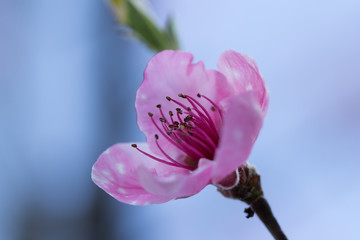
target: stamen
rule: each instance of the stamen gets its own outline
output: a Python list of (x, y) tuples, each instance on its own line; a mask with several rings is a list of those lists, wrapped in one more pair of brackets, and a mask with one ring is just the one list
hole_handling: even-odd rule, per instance
[(183, 113), (181, 109), (180, 108), (176, 108), (177, 113), (182, 114)]
[(199, 98), (202, 97), (212, 104), (213, 105), (212, 110), (213, 108), (217, 109), (220, 116), (223, 121), (222, 115), (222, 111), (221, 113), (219, 106), (210, 99), (204, 95), (201, 95), (199, 92), (198, 95)]
[(203, 117), (194, 115), (194, 119), (192, 121), (193, 124), (195, 125), (196, 129), (200, 129), (204, 131), (215, 143), (217, 143), (218, 139), (218, 137), (217, 133), (215, 133), (213, 128), (210, 127), (208, 123)]
[(207, 134), (209, 133), (204, 131), (206, 130), (200, 128), (196, 128), (196, 131), (193, 132), (193, 136), (196, 138), (197, 138), (201, 139), (215, 149), (217, 146), (217, 142)]
[(207, 111), (202, 104), (191, 96), (180, 93), (179, 92), (178, 97), (186, 99), (191, 106), (187, 106), (182, 103), (166, 95), (166, 99), (173, 102), (177, 105), (176, 112), (170, 111), (168, 115), (164, 115), (161, 104), (156, 105), (160, 112), (159, 121), (153, 118), (154, 114), (150, 112), (148, 114), (152, 122), (163, 137), (187, 156), (186, 159), (191, 159), (191, 165), (188, 161), (180, 162), (171, 157), (161, 146), (159, 140), (159, 135), (155, 133), (155, 142), (158, 148), (162, 153), (165, 160), (154, 156), (139, 149), (136, 144), (132, 144), (132, 146), (145, 155), (159, 162), (172, 166), (180, 167), (189, 170), (194, 170), (197, 166), (198, 162), (200, 158), (206, 158), (210, 160), (214, 159), (215, 150), (219, 141), (219, 136), (217, 127), (212, 117), (215, 115), (209, 115), (210, 111), (217, 111), (221, 118), (221, 113), (220, 108), (207, 97), (199, 93), (195, 96), (199, 98), (203, 98), (213, 105)]
[(165, 132), (171, 131), (170, 130), (166, 123), (162, 122), (162, 125)]
[[(211, 147), (204, 143), (203, 139), (197, 138), (194, 137), (194, 134), (186, 130), (187, 129), (185, 124), (183, 124), (180, 126), (180, 130), (188, 136), (188, 138), (186, 139), (187, 143), (188, 143), (191, 145), (195, 142), (196, 145), (201, 145), (201, 148), (206, 151), (202, 152), (209, 155), (209, 152), (213, 152), (211, 151), (215, 148), (209, 148)], [(191, 143), (189, 143), (189, 141), (193, 142)], [(190, 138), (189, 135), (191, 136)], [(184, 134), (183, 136), (185, 136)]]
[(193, 168), (189, 167), (178, 162), (169, 156), (160, 146), (158, 142), (159, 137), (157, 136), (159, 135), (155, 134), (156, 144), (160, 151), (164, 154), (166, 158), (172, 162), (172, 163), (177, 165), (179, 167), (185, 168), (189, 170), (194, 170)]
[(174, 124), (173, 116), (173, 112), (171, 111), (169, 111), (170, 119), (171, 119), (171, 123)]
[[(197, 122), (198, 127), (203, 128), (205, 128), (207, 133), (210, 135), (213, 140), (211, 140), (217, 143), (218, 136), (217, 135), (215, 130), (213, 129), (208, 125), (208, 121), (205, 121), (206, 117), (205, 115), (201, 113), (193, 103), (189, 101), (192, 105), (194, 108), (195, 112), (191, 113), (192, 112), (190, 107), (187, 107), (188, 112), (185, 112), (185, 113), (195, 117), (198, 121)], [(176, 103), (182, 105), (174, 100), (172, 100)], [(198, 114), (198, 115), (194, 113), (197, 112)]]
[[(182, 167), (182, 168), (184, 167), (177, 164), (171, 163), (173, 162), (168, 162), (162, 159), (156, 157), (138, 148), (136, 144), (132, 144), (131, 146), (135, 148), (140, 152), (148, 157), (150, 157), (152, 159), (165, 164), (176, 167)], [(187, 167), (186, 167), (187, 169), (189, 168)]]
[(188, 122), (192, 120), (193, 116), (192, 118), (192, 115), (188, 115), (184, 118), (184, 122)]
[(181, 145), (175, 140), (175, 141), (171, 138), (162, 130), (160, 128), (156, 123), (152, 117), (151, 118), (151, 119), (153, 123), (161, 134), (169, 141), (175, 146), (188, 155), (193, 158), (195, 158), (196, 154), (195, 156), (194, 153), (185, 148)]
[[(206, 117), (204, 115), (204, 119), (207, 120), (207, 121), (210, 125), (212, 130), (213, 130), (216, 132), (214, 132), (216, 137), (218, 138), (219, 137), (217, 131), (216, 131), (216, 127), (212, 119), (209, 114), (203, 106), (197, 101), (193, 98), (189, 96), (187, 96), (188, 101), (193, 105), (195, 110), (197, 110), (196, 105), (195, 107), (192, 101), (194, 101), (194, 103), (198, 105), (203, 111), (205, 113)], [(203, 115), (200, 111), (196, 111), (200, 114)]]
[[(180, 123), (183, 123), (183, 121), (180, 115), (182, 114), (182, 111), (179, 109), (177, 109), (177, 116)], [(178, 110), (179, 110), (179, 111), (178, 112)]]
[[(159, 108), (160, 113), (162, 117), (162, 119), (164, 119), (166, 123), (166, 121), (167, 119), (162, 110), (161, 105), (162, 104), (159, 104), (155, 107)], [(163, 120), (160, 119), (160, 121), (164, 122), (163, 121)]]
[(193, 146), (187, 142), (187, 139), (185, 139), (185, 135), (183, 134), (178, 134), (175, 132), (173, 132), (172, 136), (179, 145), (185, 149), (186, 149), (187, 152), (190, 152), (195, 155), (189, 157), (191, 157), (194, 159), (201, 159), (199, 158), (203, 157), (203, 153)]
[(203, 153), (206, 157), (206, 158), (211, 159), (214, 157), (214, 154), (212, 153), (214, 149), (211, 148), (206, 144), (200, 140), (196, 138), (192, 137), (187, 139), (187, 142), (189, 145), (196, 146), (196, 149), (200, 149), (198, 150)]
[(170, 98), (171, 97), (167, 98), (169, 97), (166, 98), (170, 101), (172, 101), (177, 104), (184, 109), (185, 109), (189, 108), (187, 107), (183, 104), (175, 100)]

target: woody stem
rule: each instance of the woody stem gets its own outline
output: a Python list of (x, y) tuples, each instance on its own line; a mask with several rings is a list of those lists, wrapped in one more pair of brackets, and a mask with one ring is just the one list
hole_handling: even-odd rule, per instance
[(287, 240), (286, 236), (281, 229), (281, 228), (273, 214), (271, 209), (266, 199), (262, 196), (261, 196), (251, 203), (250, 205), (252, 209), (257, 215), (267, 228), (275, 239), (278, 240)]
[(245, 211), (248, 215), (247, 218), (252, 217), (255, 212), (260, 219), (271, 233), (275, 240), (287, 240), (286, 236), (281, 229), (281, 228), (273, 214), (271, 209), (267, 201), (264, 197), (263, 191), (261, 185), (260, 176), (254, 167), (249, 165), (250, 164), (246, 164), (241, 167), (238, 170), (240, 174), (240, 180), (238, 184), (234, 187), (230, 189), (226, 189), (219, 187), (218, 190), (221, 193), (226, 197), (240, 200), (250, 205), (250, 208), (245, 209)]

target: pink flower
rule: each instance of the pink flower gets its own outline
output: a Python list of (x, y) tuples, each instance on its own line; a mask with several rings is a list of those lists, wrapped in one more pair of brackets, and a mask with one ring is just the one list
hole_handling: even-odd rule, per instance
[(203, 62), (194, 63), (192, 54), (179, 51), (166, 50), (155, 55), (148, 64), (144, 73), (144, 80), (137, 92), (135, 104), (138, 124), (146, 136), (148, 142), (135, 144), (125, 143), (119, 143), (109, 148), (102, 154), (94, 165), (92, 171), (92, 179), (100, 187), (120, 202), (136, 205), (142, 205), (166, 202), (173, 199), (191, 196), (199, 192), (208, 184), (221, 185), (227, 182), (226, 177), (235, 172), (247, 159), (260, 130), (267, 110), (268, 102), (268, 94), (264, 82), (254, 61), (249, 57), (230, 50), (223, 53), (218, 62), (219, 71), (205, 69)]

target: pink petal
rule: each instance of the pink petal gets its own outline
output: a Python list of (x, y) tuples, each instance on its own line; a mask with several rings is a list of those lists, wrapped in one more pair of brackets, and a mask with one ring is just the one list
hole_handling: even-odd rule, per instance
[(257, 92), (260, 105), (261, 105), (262, 111), (266, 113), (268, 105), (269, 98), (265, 83), (260, 73), (255, 61), (247, 55), (243, 55), (232, 50), (228, 50), (221, 55), (219, 59), (217, 64), (220, 72), (224, 74), (237, 93), (241, 93), (252, 90)]
[(155, 176), (144, 168), (140, 169), (139, 173), (140, 177), (139, 177), (142, 184), (147, 191), (159, 196), (165, 196), (173, 198), (181, 198), (191, 196), (201, 191), (206, 185), (210, 184), (212, 174), (213, 166), (213, 161), (205, 159), (200, 159), (198, 168), (192, 172), (182, 173), (171, 173), (163, 174), (159, 173)]
[[(150, 193), (146, 190), (144, 188), (138, 178), (138, 168), (147, 169), (150, 173), (155, 167), (160, 173), (164, 174), (168, 172), (182, 172), (185, 170), (177, 168), (171, 167), (158, 162), (140, 153), (135, 149), (131, 147), (129, 143), (124, 144), (117, 144), (109, 148), (102, 154), (94, 165), (92, 171), (92, 179), (99, 187), (118, 200), (118, 201), (134, 205), (143, 205), (166, 202), (172, 199), (172, 197), (164, 195), (160, 196)], [(141, 143), (137, 146), (144, 151), (149, 152), (147, 145), (143, 143)]]
[(262, 126), (263, 119), (265, 115), (261, 110), (258, 102), (256, 93), (253, 90), (227, 99), (224, 105), (226, 109), (224, 112), (224, 121), (218, 148), (215, 154), (212, 180), (215, 184), (219, 182), (236, 169), (245, 163), (251, 151), (253, 145), (257, 137)]
[[(159, 155), (162, 155), (156, 146), (154, 135), (159, 134), (159, 143), (172, 157), (178, 157), (179, 150), (166, 140), (166, 137), (162, 136), (149, 117), (148, 112), (154, 113), (153, 118), (161, 127), (159, 120), (161, 116), (156, 105), (161, 104), (165, 116), (168, 117), (169, 110), (176, 113), (175, 108), (180, 106), (166, 100), (166, 95), (190, 107), (190, 104), (184, 99), (177, 96), (181, 93), (196, 97), (196, 94), (200, 93), (205, 95), (217, 103), (222, 99), (230, 95), (232, 91), (225, 78), (222, 74), (214, 70), (206, 70), (202, 61), (192, 64), (193, 58), (192, 54), (179, 51), (165, 50), (154, 56), (149, 62), (144, 73), (144, 80), (137, 92), (135, 104), (137, 114), (138, 124), (140, 128), (145, 134), (151, 150)], [(210, 109), (210, 104), (207, 105)]]

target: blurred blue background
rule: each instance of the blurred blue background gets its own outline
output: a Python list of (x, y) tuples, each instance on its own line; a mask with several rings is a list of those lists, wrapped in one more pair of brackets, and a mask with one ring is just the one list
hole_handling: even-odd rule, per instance
[[(135, 207), (117, 202), (93, 184), (90, 178), (91, 167), (103, 150), (116, 142), (145, 140), (137, 128), (134, 107), (135, 92), (142, 80), (142, 72), (153, 53), (137, 41), (123, 36), (105, 1), (92, 1), (0, 0), (0, 239), (56, 240), (109, 239), (173, 240), (194, 239), (273, 239), (257, 217), (246, 219), (243, 211), (246, 206), (240, 202), (223, 198), (213, 186), (209, 186), (196, 196), (159, 205)], [(290, 239), (360, 239), (359, 223), (360, 177), (360, 0), (330, 1), (260, 1), (152, 0), (152, 6), (161, 25), (169, 14), (174, 14), (182, 49), (193, 53), (196, 60), (203, 60), (208, 68), (216, 68), (216, 62), (222, 51), (232, 49), (250, 55), (256, 60), (270, 90), (270, 105), (265, 124), (249, 160), (261, 172), (265, 194), (282, 227)]]

